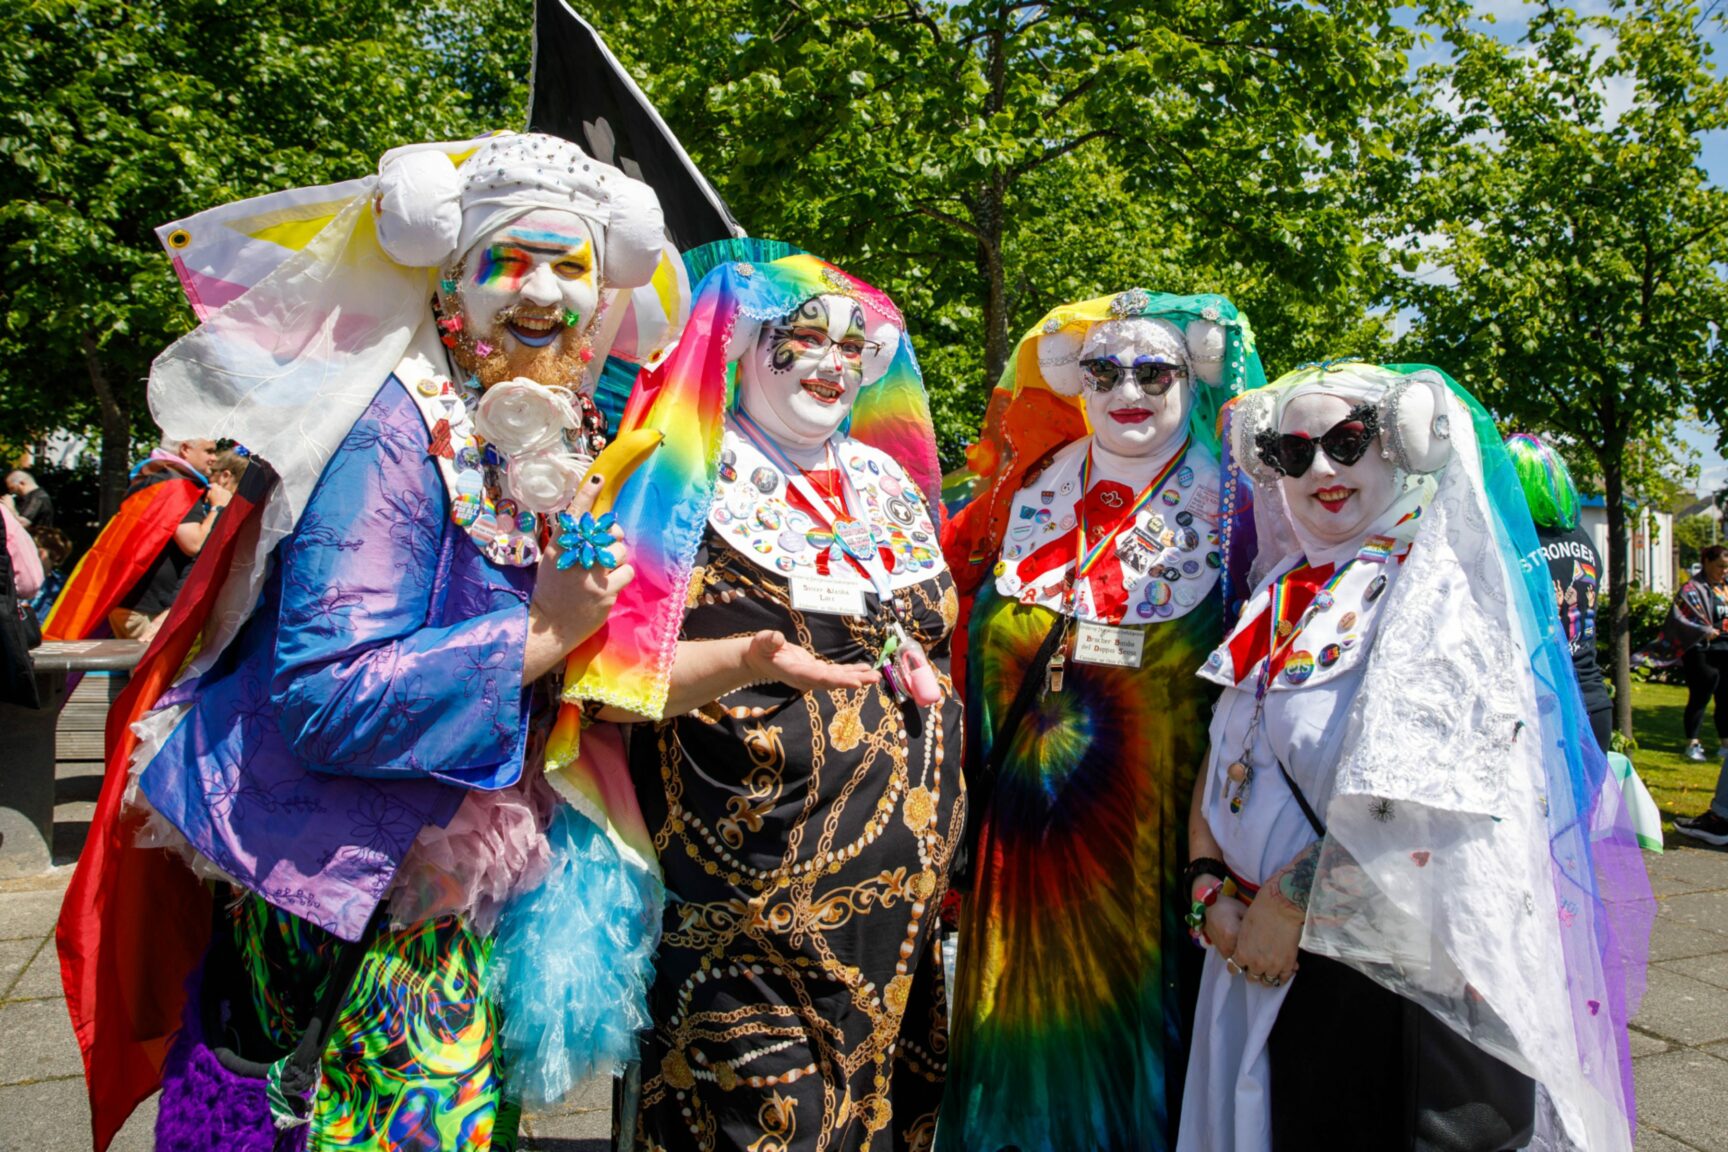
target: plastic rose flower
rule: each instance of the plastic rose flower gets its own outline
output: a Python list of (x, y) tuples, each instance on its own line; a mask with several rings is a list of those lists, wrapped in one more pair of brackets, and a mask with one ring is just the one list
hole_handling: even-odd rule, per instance
[(514, 457), (541, 451), (559, 444), (564, 430), (578, 425), (574, 409), (565, 395), (529, 379), (519, 377), (513, 380), (499, 382), (487, 388), (479, 403), (474, 420), (475, 431), (506, 457)]
[(505, 471), (505, 487), (509, 496), (527, 511), (546, 514), (561, 512), (573, 501), (586, 472), (586, 464), (559, 449), (512, 456)]

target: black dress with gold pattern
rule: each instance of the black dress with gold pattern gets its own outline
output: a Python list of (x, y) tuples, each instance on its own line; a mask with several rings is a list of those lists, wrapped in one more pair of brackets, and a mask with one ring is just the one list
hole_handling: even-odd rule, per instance
[(644, 1050), (637, 1146), (648, 1149), (747, 1149), (753, 1152), (924, 1149), (931, 1145), (945, 1067), (946, 1010), (935, 930), (950, 858), (964, 819), (960, 772), (961, 708), (947, 674), (948, 637), (958, 615), (955, 588), (946, 570), (895, 592), (893, 616), (868, 592), (865, 615), (851, 617), (794, 610), (787, 580), (742, 557), (711, 528), (700, 554), (682, 637), (715, 640), (772, 628), (831, 662), (875, 661), (894, 619), (926, 648), (944, 689), (940, 704), (922, 710), (880, 684), (849, 692), (798, 693), (777, 683), (747, 687), (698, 712), (635, 728), (630, 751), (632, 776), (665, 873), (668, 900), (650, 1005), (656, 1026)]

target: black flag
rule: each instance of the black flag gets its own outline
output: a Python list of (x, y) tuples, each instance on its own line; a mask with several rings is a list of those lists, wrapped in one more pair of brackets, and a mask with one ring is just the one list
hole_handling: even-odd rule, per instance
[(597, 159), (616, 166), (651, 186), (659, 197), (672, 241), (682, 250), (745, 234), (719, 195), (693, 163), (662, 118), (593, 27), (562, 0), (536, 0), (528, 129), (574, 141)]

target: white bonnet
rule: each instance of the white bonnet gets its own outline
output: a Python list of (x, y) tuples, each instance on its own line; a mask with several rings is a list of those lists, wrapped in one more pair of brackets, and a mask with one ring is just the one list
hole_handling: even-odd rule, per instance
[(547, 134), (509, 134), (488, 138), (457, 166), (457, 158), (473, 143), (417, 145), (391, 151), (382, 159), (373, 202), (380, 245), (393, 260), (410, 267), (445, 267), (467, 252), (480, 237), (537, 208), (565, 209), (584, 217), (595, 233), (598, 263), (604, 287), (629, 289), (648, 283), (660, 259), (664, 243), (663, 217), (657, 197), (646, 184), (592, 158), (573, 143)]

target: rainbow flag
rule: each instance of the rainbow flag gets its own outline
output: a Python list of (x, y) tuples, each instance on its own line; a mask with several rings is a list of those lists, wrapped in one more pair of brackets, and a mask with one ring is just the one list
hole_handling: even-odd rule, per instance
[(156, 482), (129, 495), (73, 570), (42, 628), (47, 641), (86, 640), (106, 625), (108, 615), (145, 576), (184, 517), (198, 501), (203, 487), (187, 477)]

